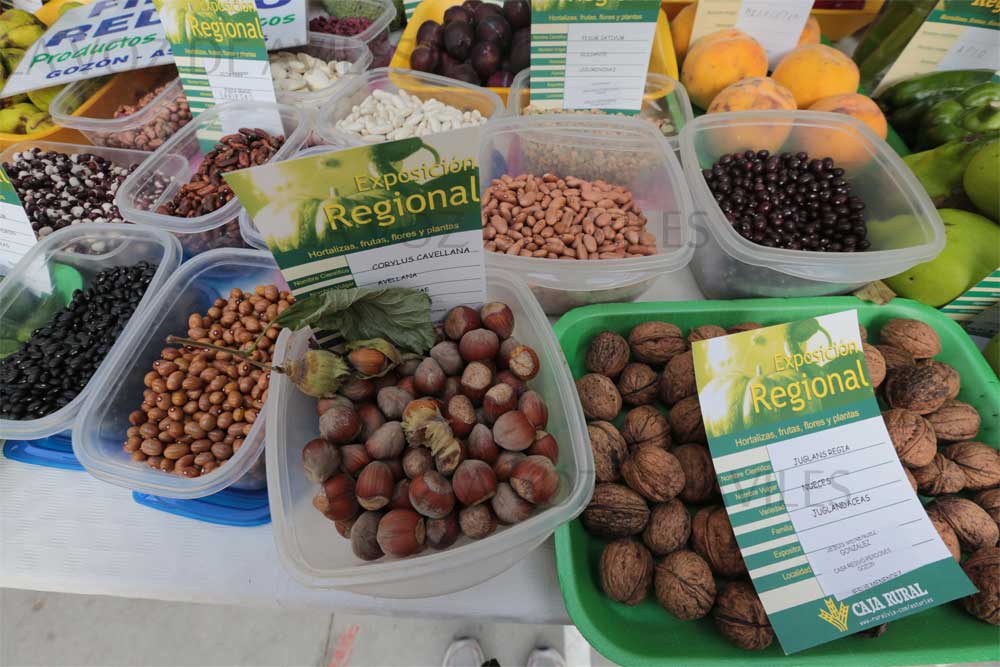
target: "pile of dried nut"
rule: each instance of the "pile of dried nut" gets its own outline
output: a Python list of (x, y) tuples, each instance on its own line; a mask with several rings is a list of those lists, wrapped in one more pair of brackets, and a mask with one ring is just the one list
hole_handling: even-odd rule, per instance
[[(668, 322), (644, 322), (623, 336), (613, 331), (600, 332), (591, 340), (586, 357), (588, 373), (576, 381), (595, 460), (596, 488), (580, 520), (591, 534), (609, 541), (601, 555), (598, 574), (603, 592), (613, 600), (634, 606), (643, 601), (652, 585), (657, 601), (676, 618), (687, 620), (713, 615), (717, 627), (730, 642), (743, 649), (764, 649), (775, 636), (751, 582), (719, 491), (701, 414), (690, 344), (695, 341), (761, 327), (752, 321), (726, 329), (715, 325), (694, 326), (686, 337), (680, 328)], [(1000, 515), (1000, 454), (989, 445), (973, 442), (980, 420), (973, 407), (956, 400), (961, 384), (956, 370), (931, 358), (942, 349), (935, 331), (919, 321), (896, 319), (884, 324), (880, 346), (865, 343), (864, 350), (871, 379), (890, 408), (884, 415), (899, 456), (912, 473), (911, 484), (924, 495), (953, 494), (964, 489), (978, 492), (972, 500), (953, 495), (938, 496), (927, 512), (958, 560), (960, 548), (973, 554), (962, 566), (981, 592), (962, 601), (968, 611), (987, 622), (1000, 625), (1000, 549), (996, 548)], [(613, 424), (624, 406), (627, 410), (619, 428)], [(937, 441), (955, 443), (937, 450)]]
[[(546, 430), (549, 412), (543, 397), (526, 385), (542, 368), (536, 352), (513, 337), (516, 322), (509, 306), (493, 301), (478, 311), (464, 305), (451, 310), (444, 320), (441, 339), (427, 356), (408, 360), (380, 377), (350, 380), (335, 398), (321, 399), (318, 404), (320, 437), (307, 443), (302, 453), (306, 476), (322, 487), (312, 502), (350, 542), (355, 556), (364, 560), (415, 555), (427, 546), (445, 550), (463, 536), (482, 540), (494, 532), (499, 524), (517, 524), (554, 499), (559, 490), (558, 443)], [(347, 355), (352, 366), (364, 375), (374, 375), (386, 361), (384, 354), (372, 348), (359, 348)]]

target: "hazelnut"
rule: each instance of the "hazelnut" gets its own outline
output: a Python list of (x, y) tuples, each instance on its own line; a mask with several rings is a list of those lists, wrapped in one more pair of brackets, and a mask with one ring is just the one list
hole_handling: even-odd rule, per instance
[(607, 539), (615, 539), (636, 535), (643, 531), (648, 521), (650, 512), (645, 500), (633, 490), (623, 485), (612, 483), (597, 483), (589, 504), (581, 515), (582, 524), (592, 535)]
[(471, 459), (463, 461), (457, 468), (452, 479), (452, 484), (455, 496), (462, 505), (471, 506), (477, 505), (491, 499), (496, 492), (497, 484), (496, 476), (491, 466), (483, 461)]
[(453, 397), (461, 393), (461, 384), (460, 377), (450, 376), (446, 378), (445, 388), (441, 395), (441, 400), (446, 403)]
[(535, 442), (535, 428), (519, 410), (512, 410), (501, 415), (496, 421), (493, 427), (492, 433), (495, 443), (504, 449), (511, 451), (522, 451), (528, 448)]
[(656, 597), (661, 606), (681, 621), (702, 618), (708, 614), (715, 602), (716, 590), (715, 582), (708, 564), (696, 553), (686, 550), (680, 550), (669, 554), (656, 568), (655, 577), (655, 591)]
[[(356, 519), (353, 518), (348, 520), (334, 522), (337, 531), (344, 539), (350, 539), (351, 530)], [(315, 498), (314, 499), (314, 506), (316, 505)]]
[(532, 379), (537, 376), (541, 367), (538, 355), (531, 346), (523, 345), (518, 345), (510, 354), (508, 361), (508, 369), (514, 376), (523, 381), (527, 381)]
[(418, 357), (411, 358), (408, 358), (400, 362), (398, 366), (394, 369), (401, 377), (414, 376), (418, 368), (423, 359)]
[(527, 456), (521, 452), (501, 451), (493, 465), (493, 468), (499, 482), (508, 482), (514, 467)]
[(687, 349), (687, 343), (680, 329), (675, 325), (664, 322), (646, 322), (638, 325), (631, 330), (628, 336), (628, 342), (634, 358), (641, 362), (654, 365), (666, 363), (672, 357), (683, 352)]
[(489, 505), (476, 505), (460, 510), (458, 518), (461, 532), (471, 539), (482, 539), (493, 533), (497, 526), (497, 519)]
[(586, 367), (590, 372), (597, 373), (615, 380), (628, 363), (630, 356), (630, 349), (627, 341), (619, 334), (609, 331), (603, 331), (592, 338), (586, 356)]
[(407, 376), (399, 379), (395, 386), (405, 391), (410, 395), (417, 396), (419, 392), (417, 390), (414, 376)]
[(621, 466), (628, 456), (629, 450), (625, 440), (614, 425), (605, 421), (596, 421), (588, 424), (587, 428), (595, 464), (595, 478), (597, 482), (615, 482), (621, 478)]
[(499, 522), (508, 525), (516, 524), (528, 518), (534, 510), (534, 506), (516, 493), (508, 482), (498, 484), (496, 495), (490, 500), (490, 504)]
[(662, 556), (682, 548), (688, 541), (691, 531), (691, 516), (687, 509), (681, 501), (675, 498), (663, 503), (654, 505), (649, 516), (649, 521), (642, 535), (643, 541), (655, 556)]
[(544, 431), (536, 431), (535, 441), (532, 445), (525, 453), (529, 456), (542, 456), (548, 459), (554, 464), (558, 464), (559, 454), (559, 447), (557, 442), (552, 435)]
[(391, 371), (379, 377), (371, 378), (376, 387), (376, 397), (379, 390), (383, 388), (396, 385), (400, 381), (400, 376), (395, 371)]
[(527, 457), (515, 465), (511, 473), (509, 483), (519, 496), (534, 504), (547, 504), (559, 490), (560, 482), (558, 474), (554, 465), (551, 460), (545, 457), (536, 455)]
[(956, 534), (949, 524), (938, 517), (929, 517), (932, 524), (937, 531), (944, 544), (956, 562), (961, 562), (961, 551), (959, 542)]
[(937, 499), (927, 507), (928, 516), (941, 519), (950, 525), (955, 532), (961, 546), (965, 551), (974, 551), (983, 547), (996, 545), (1000, 536), (997, 525), (984, 509), (970, 500), (955, 496), (946, 496)]
[(408, 404), (414, 399), (414, 395), (398, 387), (393, 386), (381, 388), (377, 394), (377, 403), (379, 408), (387, 420), (397, 420), (401, 419), (403, 412)]
[(603, 375), (592, 373), (583, 376), (575, 382), (585, 416), (589, 419), (608, 421), (614, 420), (621, 410), (622, 400), (617, 388), (611, 380)]
[(376, 560), (382, 557), (384, 553), (377, 540), (378, 527), (382, 516), (381, 512), (367, 511), (359, 516), (350, 529), (350, 540), (353, 553), (361, 560), (370, 561)]
[(699, 341), (728, 335), (727, 331), (723, 328), (719, 326), (710, 324), (694, 327), (689, 331), (687, 339), (690, 344)]
[(939, 370), (932, 366), (919, 366), (913, 365), (896, 370), (889, 374), (885, 383), (885, 397), (890, 406), (894, 408), (904, 408), (925, 416), (939, 409), (947, 399), (949, 389), (944, 378)]
[(973, 501), (985, 510), (990, 517), (1000, 526), (1000, 488), (993, 488), (978, 493), (973, 497)]
[(392, 496), (395, 485), (392, 473), (388, 465), (380, 461), (373, 461), (364, 468), (358, 477), (356, 488), (357, 501), (364, 509), (372, 511), (381, 509), (388, 505)]
[(926, 418), (930, 424), (939, 442), (958, 442), (972, 440), (979, 433), (980, 423), (980, 415), (974, 407), (961, 401), (949, 399), (942, 406), (932, 413), (928, 414)]
[(493, 424), (499, 417), (508, 412), (517, 408), (518, 404), (518, 398), (513, 388), (506, 384), (501, 383), (493, 386), (488, 389), (483, 399), (483, 413), (488, 424)]
[(435, 467), (437, 471), (446, 477), (450, 477), (461, 463), (468, 458), (465, 444), (461, 441), (455, 440), (457, 447), (447, 451), (435, 455)]
[(322, 483), (339, 469), (341, 461), (341, 455), (337, 448), (322, 438), (317, 438), (308, 442), (302, 450), (302, 458), (303, 466), (307, 479), (314, 483)]
[(454, 512), (445, 517), (440, 519), (427, 519), (425, 525), (425, 542), (431, 547), (438, 550), (443, 550), (453, 545), (461, 535), (461, 531), (458, 518)]
[(719, 491), (713, 462), (708, 448), (703, 445), (692, 443), (687, 443), (674, 448), (671, 452), (678, 460), (684, 473), (684, 486), (679, 495), (680, 499), (687, 503), (698, 504), (705, 504)]
[(402, 467), (401, 459), (397, 458), (384, 461), (392, 473), (394, 481), (397, 482), (406, 478), (405, 474)]
[(507, 384), (514, 388), (519, 397), (527, 391), (527, 383), (518, 378), (511, 372), (505, 369), (496, 374), (495, 383), (500, 383)]
[(322, 416), (321, 415), (332, 407), (341, 406), (349, 408), (353, 407), (351, 400), (344, 396), (334, 396), (332, 397), (318, 399), (316, 407), (317, 411), (317, 415)]
[(668, 420), (671, 426), (674, 437), (678, 442), (684, 443), (688, 442), (707, 443), (707, 439), (698, 396), (689, 396), (681, 400), (672, 407), (668, 414)]
[(450, 482), (440, 473), (436, 471), (428, 471), (411, 480), (409, 496), (411, 504), (415, 510), (424, 516), (431, 518), (443, 518), (451, 512), (455, 504), (455, 495)]
[(340, 394), (356, 403), (370, 401), (375, 398), (376, 390), (375, 384), (371, 379), (357, 378), (353, 378), (341, 386), (339, 390)]
[(881, 353), (886, 366), (887, 374), (906, 367), (915, 365), (915, 360), (911, 354), (905, 350), (889, 345), (875, 345), (876, 349)]
[(929, 465), (937, 450), (936, 438), (932, 428), (925, 418), (908, 410), (902, 409), (891, 409), (882, 413), (883, 420), (897, 454), (904, 465), (908, 467), (918, 467)]
[(763, 328), (762, 324), (755, 322), (746, 322), (738, 324), (732, 326), (727, 329), (728, 334), (742, 333), (743, 332)]
[(353, 407), (341, 405), (335, 405), (324, 412), (319, 419), (319, 428), (321, 437), (334, 445), (344, 444), (353, 441), (360, 433), (362, 426), (361, 421)]
[(359, 436), (362, 440), (366, 440), (381, 426), (387, 421), (377, 406), (371, 403), (363, 403), (357, 406), (357, 412), (362, 422), (362, 429)]
[(447, 402), (444, 412), (447, 420), (454, 436), (458, 438), (466, 438), (471, 432), (477, 422), (476, 410), (469, 398), (460, 394), (450, 398)]
[(936, 496), (960, 492), (965, 487), (966, 479), (962, 469), (952, 461), (940, 453), (936, 453), (929, 465), (912, 468), (913, 477), (917, 482), (918, 492), (923, 495)]
[(622, 475), (628, 486), (652, 502), (664, 502), (676, 496), (685, 485), (684, 472), (678, 460), (663, 448), (646, 446), (635, 449), (622, 464)]
[(331, 477), (323, 483), (321, 495), (322, 499), (317, 507), (328, 518), (335, 521), (343, 521), (354, 518), (359, 509), (355, 489), (355, 480), (347, 474), (342, 473)]
[(506, 338), (501, 344), (496, 359), (497, 366), (501, 369), (508, 369), (511, 355), (521, 344), (516, 338)]
[(409, 499), (410, 479), (404, 478), (397, 481), (395, 484), (394, 490), (387, 509), (413, 509)]
[(491, 302), (484, 305), (480, 311), (480, 315), (483, 326), (492, 331), (501, 339), (506, 339), (511, 336), (514, 328), (514, 317), (510, 307), (503, 303), (499, 302)]
[(670, 430), (666, 417), (654, 407), (646, 405), (634, 408), (627, 413), (622, 423), (621, 434), (630, 449), (642, 446), (653, 446), (665, 448), (669, 447), (671, 443)]
[(433, 357), (428, 357), (419, 362), (414, 375), (414, 385), (418, 396), (421, 395), (439, 396), (444, 391), (446, 378), (446, 374), (438, 362)]
[(880, 340), (885, 344), (907, 351), (916, 359), (932, 358), (940, 354), (942, 348), (940, 338), (934, 329), (925, 323), (914, 319), (902, 318), (894, 318), (884, 324), (879, 333)]
[(404, 474), (411, 480), (419, 476), (433, 468), (433, 455), (429, 449), (425, 447), (416, 447), (407, 449), (403, 456), (402, 462)]
[(497, 355), (499, 348), (499, 339), (495, 333), (487, 329), (475, 329), (463, 335), (459, 343), (459, 350), (462, 358), (467, 362), (492, 360)]
[(933, 367), (938, 370), (948, 388), (947, 399), (956, 399), (961, 389), (961, 381), (959, 373), (949, 364), (932, 359), (924, 359), (917, 362), (917, 365), (928, 365)]
[(599, 571), (601, 587), (605, 594), (613, 600), (632, 606), (637, 605), (645, 599), (652, 580), (654, 567), (652, 556), (646, 548), (634, 539), (624, 538), (611, 542), (604, 547), (599, 562)]
[(491, 429), (486, 425), (479, 423), (474, 426), (466, 442), (469, 458), (484, 461), (490, 465), (494, 464), (500, 454), (500, 450), (495, 443)]
[(744, 579), (725, 583), (718, 594), (713, 614), (716, 625), (725, 638), (739, 648), (750, 650), (762, 650), (770, 646), (775, 638), (775, 634), (762, 604), (752, 584)]
[(721, 506), (716, 505), (702, 508), (695, 516), (692, 523), (692, 545), (695, 551), (707, 561), (715, 573), (724, 577), (736, 577), (746, 573), (746, 567), (725, 508)]
[(992, 625), (1000, 625), (1000, 548), (990, 545), (975, 551), (962, 566), (964, 572), (980, 592), (962, 599), (962, 604), (968, 613)]
[(430, 349), (430, 357), (435, 360), (447, 376), (454, 376), (459, 375), (465, 365), (459, 351), (458, 344), (452, 341), (442, 341)]
[(631, 363), (624, 368), (619, 377), (617, 387), (619, 393), (624, 403), (635, 406), (650, 404), (655, 400), (658, 392), (658, 375), (647, 364)]
[(941, 454), (951, 460), (963, 472), (965, 479), (964, 489), (975, 490), (986, 489), (1000, 485), (1000, 452), (984, 443), (971, 441), (958, 443), (942, 448)]
[(364, 445), (358, 444), (345, 445), (340, 448), (341, 458), (341, 467), (344, 472), (350, 475), (354, 476), (360, 473), (372, 460)]
[(659, 394), (662, 401), (668, 405), (672, 405), (684, 398), (697, 395), (697, 387), (693, 363), (693, 355), (691, 351), (686, 351), (671, 358), (665, 367), (659, 381)]
[(477, 361), (469, 364), (464, 370), (460, 379), (461, 393), (467, 397), (475, 404), (479, 404), (483, 399), (487, 391), (493, 383), (493, 371), (486, 365)]
[(406, 440), (400, 421), (388, 421), (379, 428), (365, 441), (365, 449), (371, 458), (377, 460), (385, 460), (397, 458), (401, 455), (406, 445)]
[(423, 549), (425, 538), (425, 519), (415, 511), (411, 510), (398, 509), (390, 511), (383, 516), (379, 522), (377, 532), (377, 542), (382, 551), (392, 556), (405, 557), (418, 553)]
[(480, 328), (481, 324), (481, 320), (478, 312), (467, 306), (457, 306), (449, 311), (446, 315), (443, 325), (444, 332), (447, 337), (453, 341), (459, 341), (464, 335), (470, 331)]
[(884, 380), (887, 372), (886, 362), (880, 351), (874, 346), (867, 343), (863, 343), (863, 350), (865, 362), (869, 377), (870, 382), (873, 388), (878, 388)]

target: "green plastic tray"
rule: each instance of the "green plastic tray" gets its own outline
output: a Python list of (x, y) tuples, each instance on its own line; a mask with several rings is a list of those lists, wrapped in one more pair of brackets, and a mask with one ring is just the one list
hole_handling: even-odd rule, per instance
[[(558, 576), (567, 611), (585, 638), (600, 653), (617, 664), (629, 666), (769, 665), (876, 666), (974, 662), (1000, 659), (1000, 629), (971, 617), (953, 603), (892, 623), (886, 635), (875, 640), (849, 637), (787, 657), (776, 642), (766, 651), (754, 652), (734, 648), (718, 633), (711, 618), (687, 622), (676, 620), (651, 598), (633, 608), (610, 600), (602, 594), (596, 574), (604, 541), (588, 535), (578, 519), (560, 527), (555, 534)], [(963, 378), (960, 399), (978, 408), (983, 422), (978, 439), (1000, 449), (1000, 382), (962, 328), (937, 311), (910, 300), (896, 299), (884, 306), (876, 306), (851, 297), (610, 304), (584, 307), (568, 312), (554, 327), (574, 377), (585, 374), (585, 354), (592, 335), (607, 329), (624, 334), (641, 321), (657, 320), (672, 322), (685, 330), (703, 324), (733, 325), (751, 320), (767, 325), (857, 308), (860, 322), (874, 332), (889, 318), (908, 317), (928, 322), (940, 335), (944, 351), (938, 358), (954, 366)]]

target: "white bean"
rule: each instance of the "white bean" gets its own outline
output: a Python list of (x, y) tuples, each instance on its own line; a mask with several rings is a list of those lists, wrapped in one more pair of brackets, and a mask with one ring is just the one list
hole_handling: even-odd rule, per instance
[(377, 88), (359, 104), (353, 107), (351, 113), (336, 123), (338, 129), (358, 134), (370, 140), (377, 136), (391, 140), (413, 136), (422, 136), (451, 129), (480, 125), (487, 120), (478, 110), (464, 111), (433, 98), (423, 100), (402, 90), (396, 93)]

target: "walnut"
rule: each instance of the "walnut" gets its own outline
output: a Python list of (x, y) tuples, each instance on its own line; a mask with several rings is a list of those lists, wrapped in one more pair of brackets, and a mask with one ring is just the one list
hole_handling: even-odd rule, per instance
[(684, 472), (677, 458), (662, 448), (650, 446), (635, 448), (622, 465), (622, 475), (628, 486), (652, 502), (664, 502), (676, 496), (685, 485)]
[(692, 443), (687, 443), (674, 448), (671, 453), (678, 459), (684, 472), (685, 484), (679, 495), (682, 500), (688, 503), (699, 504), (705, 503), (717, 492), (718, 488), (714, 466), (711, 456), (707, 447), (703, 445)]
[(661, 606), (680, 620), (691, 620), (701, 618), (707, 615), (715, 602), (716, 588), (712, 573), (706, 562), (692, 551), (682, 550), (671, 553), (656, 567), (655, 578), (655, 591), (656, 597)]
[(1000, 549), (995, 546), (986, 546), (974, 552), (962, 566), (965, 573), (979, 590), (976, 594), (967, 597), (962, 600), (963, 607), (972, 615), (992, 625), (1000, 625)]
[(609, 331), (605, 331), (594, 336), (591, 340), (586, 357), (586, 365), (589, 371), (603, 375), (613, 379), (617, 377), (629, 362), (630, 352), (628, 342), (619, 334)]
[(867, 367), (870, 381), (873, 388), (879, 387), (884, 380), (887, 372), (886, 366), (886, 362), (880, 351), (874, 346), (867, 343), (863, 343), (863, 349), (866, 367)]
[(1000, 533), (996, 524), (985, 510), (970, 500), (955, 496), (947, 496), (937, 499), (927, 507), (928, 515), (942, 519), (950, 525), (955, 532), (961, 546), (965, 551), (974, 551), (983, 547), (996, 545), (1000, 537)]
[(655, 505), (652, 509), (648, 523), (642, 535), (643, 541), (655, 556), (662, 556), (681, 548), (687, 543), (691, 532), (691, 516), (687, 509), (681, 501), (675, 498), (666, 502)]
[(868, 343), (868, 332), (865, 326), (859, 323), (859, 335), (862, 343)]
[(692, 328), (689, 332), (688, 337), (689, 344), (697, 341), (720, 337), (728, 335), (726, 329), (716, 325), (709, 324)]
[(654, 567), (652, 555), (644, 546), (634, 539), (625, 538), (613, 541), (606, 545), (600, 557), (599, 572), (602, 590), (611, 599), (632, 606), (637, 605), (645, 599), (652, 580)]
[(961, 550), (957, 536), (949, 524), (939, 517), (929, 515), (929, 519), (941, 538), (946, 547), (956, 561), (961, 562)]
[(917, 365), (928, 365), (937, 369), (941, 374), (949, 390), (947, 399), (955, 399), (961, 391), (961, 379), (958, 371), (949, 364), (932, 359), (924, 359), (917, 362)]
[(887, 631), (889, 623), (884, 623), (874, 627), (854, 633), (852, 636), (863, 639), (876, 639), (884, 635)]
[(719, 592), (713, 614), (716, 625), (722, 634), (737, 647), (750, 650), (762, 650), (771, 645), (775, 636), (764, 608), (752, 584), (744, 579), (725, 583)]
[(918, 492), (923, 495), (936, 496), (960, 492), (965, 487), (966, 481), (965, 475), (960, 467), (940, 453), (936, 453), (929, 465), (912, 468), (913, 475), (917, 482)]
[(615, 419), (620, 411), (622, 404), (622, 399), (613, 382), (606, 376), (594, 373), (590, 373), (577, 380), (576, 384), (582, 407), (587, 418), (608, 421)]
[(745, 322), (730, 327), (726, 330), (728, 334), (733, 334), (763, 328), (762, 324), (755, 322)]
[(933, 428), (939, 442), (959, 442), (974, 439), (980, 428), (980, 415), (974, 407), (961, 401), (947, 399), (939, 409), (925, 417)]
[(909, 468), (904, 467), (904, 472), (908, 482), (915, 494), (918, 490), (918, 485), (916, 480)]
[(956, 464), (962, 471), (965, 477), (965, 489), (976, 490), (986, 489), (1000, 485), (1000, 451), (980, 442), (969, 441), (950, 445), (942, 449), (941, 453)]
[(934, 329), (927, 324), (917, 320), (905, 318), (894, 318), (884, 324), (879, 332), (880, 339), (883, 343), (899, 348), (908, 352), (916, 359), (932, 358), (940, 353), (942, 348), (940, 338)]
[(894, 408), (904, 408), (921, 415), (925, 415), (935, 411), (942, 406), (947, 399), (949, 388), (941, 372), (934, 366), (918, 366), (914, 365), (892, 371), (888, 376), (885, 385), (885, 395), (890, 406)]
[(597, 482), (611, 482), (618, 481), (621, 476), (621, 465), (628, 456), (628, 446), (616, 427), (611, 423), (604, 421), (596, 421), (588, 424), (587, 428), (595, 463), (595, 478)]
[(662, 402), (668, 405), (672, 405), (684, 398), (697, 395), (697, 386), (693, 363), (693, 356), (691, 351), (686, 351), (673, 357), (667, 364), (660, 378), (659, 392)]
[(634, 357), (641, 362), (651, 364), (664, 364), (672, 357), (679, 354), (687, 349), (687, 343), (680, 329), (675, 325), (664, 322), (646, 322), (638, 325), (631, 330), (628, 337), (628, 342)]
[(697, 553), (706, 559), (716, 574), (725, 577), (735, 577), (746, 573), (746, 567), (725, 508), (721, 506), (716, 505), (703, 508), (695, 515), (692, 524), (692, 546)]
[(617, 387), (624, 403), (635, 406), (651, 404), (656, 398), (658, 391), (658, 375), (650, 366), (640, 363), (631, 363), (626, 366), (619, 377)]
[(904, 409), (891, 409), (882, 413), (883, 420), (897, 454), (904, 465), (908, 467), (919, 467), (929, 465), (937, 450), (936, 438), (933, 429), (924, 417)]
[(671, 445), (670, 427), (666, 418), (657, 408), (650, 406), (641, 406), (628, 411), (622, 423), (621, 433), (630, 449), (642, 446), (654, 446), (666, 448)]
[(979, 492), (973, 497), (973, 501), (985, 510), (990, 517), (1000, 526), (1000, 487)]
[(643, 531), (649, 518), (649, 509), (644, 499), (631, 489), (621, 484), (609, 483), (600, 483), (595, 485), (591, 500), (581, 516), (581, 520), (584, 526), (592, 535), (608, 539), (615, 539), (635, 535)]
[(887, 373), (909, 366), (915, 365), (915, 359), (909, 352), (890, 345), (877, 345), (875, 346), (882, 355), (886, 365)]
[(668, 417), (674, 436), (679, 443), (692, 442), (707, 443), (707, 439), (698, 396), (690, 396), (681, 400), (670, 409)]

